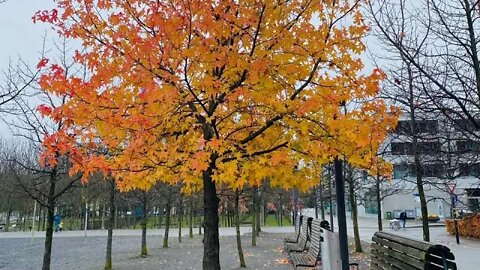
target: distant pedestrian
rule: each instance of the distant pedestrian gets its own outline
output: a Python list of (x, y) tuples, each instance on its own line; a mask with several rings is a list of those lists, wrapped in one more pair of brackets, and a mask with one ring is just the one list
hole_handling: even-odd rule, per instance
[(402, 221), (403, 227), (404, 229), (406, 225), (407, 216), (406, 211), (404, 211), (400, 213), (400, 217), (398, 218)]
[(54, 217), (54, 226), (55, 232), (58, 232), (59, 228), (61, 231), (61, 225), (60, 227), (61, 221), (61, 216), (58, 214), (57, 213)]

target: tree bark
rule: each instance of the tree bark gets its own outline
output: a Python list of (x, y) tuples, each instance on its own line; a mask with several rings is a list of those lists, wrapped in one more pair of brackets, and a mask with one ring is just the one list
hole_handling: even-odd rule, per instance
[(192, 198), (190, 198), (189, 203), (189, 238), (193, 238), (193, 202)]
[(148, 201), (147, 196), (145, 191), (143, 191), (142, 206), (142, 218), (141, 223), (142, 231), (141, 256), (144, 257), (148, 256), (147, 243), (146, 239), (147, 227), (148, 218), (147, 211), (147, 205)]
[(53, 228), (54, 216), (55, 200), (54, 202), (56, 179), (56, 171), (57, 170), (53, 169), (50, 175), (49, 180), (49, 184), (50, 184), (49, 188), (47, 210), (47, 223), (45, 243), (44, 250), (44, 255), (43, 259), (42, 270), (49, 270), (51, 262), (51, 256), (53, 237)]
[(241, 241), (240, 226), (240, 218), (239, 211), (240, 213), (239, 206), (239, 191), (237, 188), (235, 191), (235, 217), (236, 235), (237, 247), (239, 258), (240, 267), (246, 267), (243, 250)]
[(255, 232), (258, 237), (261, 230), (261, 223), (260, 225), (261, 218), (260, 213), (261, 215), (260, 208), (261, 203), (262, 205), (262, 200), (259, 195), (259, 191), (258, 188), (255, 188), (255, 195), (256, 199), (255, 208), (256, 208), (255, 212), (256, 216), (255, 220), (256, 222), (256, 227)]
[(101, 229), (104, 230), (105, 230), (105, 218), (106, 206), (104, 202), (102, 205), (103, 207), (101, 209), (102, 213), (101, 214)]
[(328, 173), (328, 177), (329, 195), (329, 203), (330, 219), (330, 223), (331, 231), (334, 232), (334, 224), (333, 205), (333, 193), (332, 195), (333, 184), (331, 172), (330, 168), (329, 166)]
[(164, 237), (163, 246), (164, 248), (168, 248), (169, 234), (170, 223), (171, 215), (171, 204), (170, 199), (167, 199), (165, 218), (165, 226)]
[(360, 239), (359, 231), (358, 216), (358, 212), (356, 199), (355, 192), (355, 183), (353, 173), (353, 168), (348, 168), (347, 166), (348, 170), (348, 174), (347, 174), (349, 185), (349, 197), (351, 209), (351, 214), (353, 225), (354, 234), (355, 250), (357, 252), (363, 252)]
[(110, 194), (109, 201), (109, 208), (110, 210), (108, 222), (107, 227), (108, 225), (108, 233), (107, 240), (106, 257), (104, 270), (111, 270), (112, 268), (112, 246), (113, 234), (113, 230), (115, 223), (116, 212), (115, 207), (115, 183), (114, 179), (110, 179), (109, 182), (109, 188)]
[(178, 216), (178, 241), (181, 242), (182, 242), (182, 232), (183, 210), (183, 199), (184, 198), (180, 197), (179, 207)]
[(256, 189), (254, 186), (252, 189), (252, 205), (251, 209), (252, 223), (252, 233), (251, 244), (252, 246), (256, 246), (256, 235), (257, 237), (256, 228)]
[(220, 199), (217, 196), (215, 184), (212, 179), (212, 177), (215, 161), (215, 157), (212, 157), (211, 161), (206, 171), (203, 172), (204, 196), (204, 237), (203, 242), (204, 246), (203, 265), (203, 270), (220, 270), (220, 265), (219, 254), (220, 250), (219, 237), (219, 223), (218, 208)]

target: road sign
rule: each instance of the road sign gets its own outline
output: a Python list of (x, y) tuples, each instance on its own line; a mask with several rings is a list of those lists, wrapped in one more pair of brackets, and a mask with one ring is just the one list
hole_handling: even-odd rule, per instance
[(458, 196), (459, 195), (453, 194), (452, 193), (451, 198), (452, 207), (455, 207), (459, 201)]
[(446, 184), (447, 188), (447, 191), (451, 194), (453, 194), (455, 190), (456, 186), (456, 183), (448, 183)]

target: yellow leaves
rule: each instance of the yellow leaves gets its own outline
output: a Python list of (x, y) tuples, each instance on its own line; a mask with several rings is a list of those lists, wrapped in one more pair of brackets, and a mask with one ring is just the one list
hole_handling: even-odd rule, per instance
[(193, 156), (193, 157), (188, 160), (189, 168), (195, 172), (195, 174), (199, 174), (207, 169), (208, 167), (210, 155), (207, 153), (203, 151), (197, 151)]
[[(370, 166), (375, 152), (387, 129), (395, 124), (395, 114), (381, 102), (365, 102), (376, 98), (384, 74), (379, 70), (364, 76), (363, 63), (358, 55), (366, 49), (361, 39), (368, 29), (358, 5), (352, 8), (348, 2), (314, 1), (306, 5), (301, 1), (231, 1), (181, 2), (171, 5), (134, 0), (128, 1), (100, 1), (93, 10), (91, 2), (59, 0), (63, 20), (71, 23), (53, 23), (60, 33), (70, 33), (81, 40), (84, 49), (76, 54), (75, 61), (89, 70), (91, 74), (85, 82), (73, 76), (67, 78), (54, 64), (41, 81), (41, 86), (46, 91), (71, 98), (67, 104), (50, 115), (65, 122), (64, 133), (72, 135), (54, 139), (76, 141), (93, 148), (91, 142), (102, 142), (115, 156), (102, 161), (90, 158), (88, 149), (75, 153), (78, 164), (73, 164), (76, 171), (112, 170), (123, 188), (147, 188), (157, 181), (181, 185), (184, 193), (202, 188), (201, 174), (210, 167), (216, 182), (240, 189), (245, 185), (260, 185), (265, 181), (285, 188), (298, 187), (305, 190), (318, 181), (311, 166), (314, 161), (321, 164), (340, 154), (358, 166)], [(66, 151), (65, 145), (53, 143), (51, 138), (46, 138), (46, 160), (55, 150)], [(338, 106), (345, 101), (349, 110), (346, 115)]]

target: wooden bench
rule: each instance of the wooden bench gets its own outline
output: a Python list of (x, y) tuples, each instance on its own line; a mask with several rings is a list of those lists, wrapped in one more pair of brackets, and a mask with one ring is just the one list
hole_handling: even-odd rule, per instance
[(289, 256), (292, 261), (295, 270), (299, 266), (314, 267), (320, 258), (320, 246), (322, 241), (321, 236), (322, 228), (320, 227), (321, 221), (316, 219), (311, 222), (310, 239), (310, 246), (309, 250), (305, 253), (301, 253), (293, 251), (289, 252)]
[(302, 214), (297, 220), (296, 225), (295, 223), (295, 228), (296, 236), (295, 236), (292, 238), (286, 238), (284, 239), (284, 243), (297, 243), (299, 239), (301, 230), (301, 228), (304, 216)]
[(314, 219), (308, 216), (307, 221), (303, 220), (299, 237), (298, 242), (294, 243), (285, 243), (285, 250), (288, 254), (289, 253), (293, 251), (300, 252), (307, 250), (307, 241), (309, 241), (309, 238), (311, 222)]
[(441, 245), (420, 241), (389, 233), (381, 232), (376, 232), (372, 238), (371, 251), (371, 262), (370, 269), (377, 270), (397, 269), (406, 270), (417, 270), (421, 269), (436, 270), (442, 269), (447, 270), (456, 270), (455, 258), (448, 247)]

